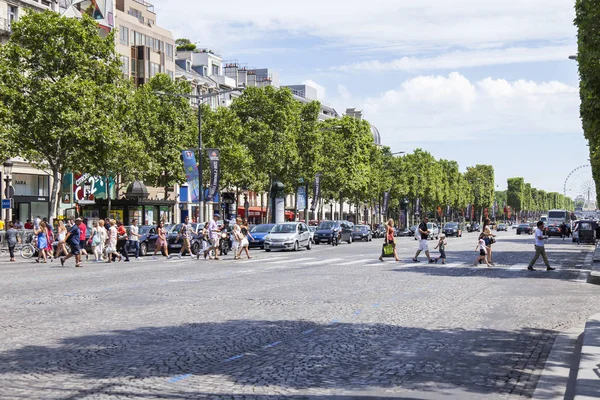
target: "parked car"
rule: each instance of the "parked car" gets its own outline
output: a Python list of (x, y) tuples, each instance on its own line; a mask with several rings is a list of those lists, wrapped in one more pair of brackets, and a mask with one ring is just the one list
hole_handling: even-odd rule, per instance
[(353, 223), (346, 221), (322, 221), (319, 225), (314, 235), (315, 245), (324, 242), (331, 245), (335, 238), (338, 242), (345, 241), (352, 244), (352, 233)]
[(462, 237), (462, 227), (459, 223), (455, 222), (447, 222), (442, 230), (442, 231), (447, 237), (454, 236), (458, 237)]
[(250, 232), (253, 238), (250, 241), (250, 248), (254, 248), (258, 247), (264, 250), (264, 238), (271, 230), (276, 224), (261, 224), (255, 226)]
[(306, 247), (307, 251), (312, 249), (311, 235), (306, 224), (299, 222), (291, 222), (287, 223), (276, 224), (265, 237), (264, 244), (265, 251), (269, 252), (273, 249), (291, 250), (298, 251), (300, 247)]
[(522, 233), (531, 235), (533, 231), (530, 225), (526, 223), (522, 224), (519, 224), (516, 229), (516, 234), (519, 235)]
[[(428, 222), (427, 224), (428, 232), (429, 230), (428, 240), (438, 239), (439, 237), (439, 229), (437, 224), (436, 223)], [(418, 226), (416, 226), (415, 229), (415, 240), (419, 240), (421, 235), (418, 231)]]
[(352, 239), (355, 240), (367, 241), (368, 242), (372, 241), (372, 234), (371, 230), (368, 225), (355, 225), (352, 231)]
[(502, 224), (498, 224), (497, 229), (498, 232), (503, 231), (507, 231), (508, 229), (506, 224), (500, 223)]
[(310, 226), (309, 224), (308, 228), (311, 236), (311, 241), (314, 245), (314, 235), (317, 229), (317, 226)]

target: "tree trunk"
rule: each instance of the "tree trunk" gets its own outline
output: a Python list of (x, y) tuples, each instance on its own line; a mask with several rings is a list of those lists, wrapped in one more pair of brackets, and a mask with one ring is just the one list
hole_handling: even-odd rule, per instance
[(53, 181), (51, 194), (50, 201), (50, 213), (49, 220), (51, 225), (53, 225), (54, 220), (57, 216), (57, 207), (58, 201), (57, 203), (58, 186), (60, 181), (59, 178), (59, 172), (57, 167), (52, 168), (52, 173)]
[(267, 189), (267, 202), (266, 213), (267, 223), (271, 223), (271, 217), (270, 213), (271, 207), (271, 200), (272, 202), (271, 195), (271, 188), (273, 183), (273, 179), (271, 175), (269, 178), (269, 185)]
[(343, 215), (343, 209), (344, 203), (343, 196), (344, 195), (340, 194), (340, 205), (339, 220), (344, 220)]
[(111, 208), (111, 199), (109, 181), (109, 176), (105, 177), (106, 183), (106, 193), (108, 205), (107, 210), (107, 217), (110, 218)]

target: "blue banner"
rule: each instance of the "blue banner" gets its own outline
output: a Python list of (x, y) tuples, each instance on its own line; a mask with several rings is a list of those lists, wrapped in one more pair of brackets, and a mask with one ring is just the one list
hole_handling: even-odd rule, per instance
[(295, 207), (299, 210), (305, 209), (307, 207), (306, 188), (305, 186), (301, 186), (298, 188), (297, 195), (297, 207)]
[(182, 150), (183, 161), (186, 177), (189, 187), (191, 202), (198, 202), (200, 199), (199, 173), (194, 151), (190, 150)]

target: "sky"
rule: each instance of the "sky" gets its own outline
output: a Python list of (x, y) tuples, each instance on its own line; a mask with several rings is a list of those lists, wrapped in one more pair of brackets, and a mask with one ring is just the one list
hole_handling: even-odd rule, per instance
[[(459, 161), (462, 170), (477, 163), (494, 165), (498, 190), (505, 190), (507, 178), (521, 176), (538, 189), (561, 192), (570, 171), (588, 162), (588, 150), (579, 119), (578, 64), (567, 57), (577, 52), (577, 29), (573, 26), (574, 0), (506, 0), (502, 1), (460, 0), (360, 0), (305, 0), (301, 1), (277, 0), (230, 0), (224, 3), (192, 0), (154, 0), (158, 25), (172, 31), (176, 38), (184, 37), (221, 53), (224, 59), (254, 68), (268, 67), (278, 72), (282, 85), (306, 83), (316, 87), (322, 102), (335, 108), (341, 115), (349, 106), (363, 110), (365, 118), (379, 129), (383, 143), (395, 152), (425, 149), (436, 157)], [(580, 185), (592, 178), (585, 168), (567, 183), (572, 198)]]

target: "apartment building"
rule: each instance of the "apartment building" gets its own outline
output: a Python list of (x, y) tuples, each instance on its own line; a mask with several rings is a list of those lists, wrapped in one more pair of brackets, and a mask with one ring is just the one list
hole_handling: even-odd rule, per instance
[(116, 37), (116, 49), (123, 63), (122, 69), (124, 76), (132, 79), (137, 86), (145, 84), (154, 76), (160, 73), (168, 74), (173, 80), (175, 76), (175, 42), (171, 32), (158, 26), (156, 13), (153, 5), (143, 0), (116, 0), (115, 27), (118, 31)]
[(0, 0), (0, 44), (6, 42), (11, 32), (11, 24), (16, 21), (29, 10), (40, 11), (50, 10), (57, 11), (58, 7), (58, 0)]

